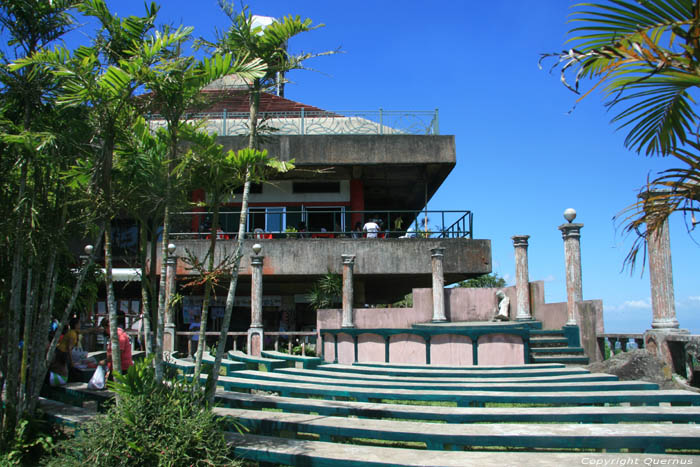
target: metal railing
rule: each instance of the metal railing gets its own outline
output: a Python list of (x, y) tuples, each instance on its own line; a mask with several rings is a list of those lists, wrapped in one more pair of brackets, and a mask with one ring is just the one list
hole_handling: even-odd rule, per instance
[[(287, 349), (287, 353), (292, 354), (293, 347), (301, 347), (301, 356), (306, 356), (306, 350), (310, 348), (317, 352), (317, 333), (305, 331), (293, 331), (279, 332), (265, 331), (263, 338), (263, 350), (273, 350), (278, 351), (286, 345)], [(227, 338), (232, 338), (232, 346), (230, 351), (245, 350), (245, 341), (247, 337), (247, 332), (230, 332), (227, 332)], [(199, 332), (181, 331), (175, 332), (176, 338), (175, 349), (182, 349), (187, 348), (187, 341), (200, 334)], [(205, 333), (208, 345), (212, 344), (217, 345), (220, 335), (220, 331), (209, 331)]]
[[(388, 111), (381, 109), (374, 111), (310, 111), (303, 108), (299, 111), (271, 112), (261, 112), (259, 115), (261, 119), (260, 128), (271, 134), (284, 135), (439, 135), (439, 110), (429, 111)], [(188, 120), (205, 120), (207, 130), (222, 136), (243, 135), (248, 134), (248, 112), (228, 112), (225, 108), (222, 112), (212, 113), (200, 113), (189, 115)], [(154, 114), (147, 116), (153, 127), (164, 125), (161, 115)]]
[[(246, 226), (246, 238), (272, 239), (277, 238), (362, 238), (367, 236), (367, 232), (363, 231), (364, 224), (371, 220), (380, 226), (377, 238), (473, 238), (473, 215), (472, 211), (442, 210), (419, 211), (411, 210), (392, 210), (354, 211), (342, 209), (290, 208), (275, 207), (268, 209), (255, 207), (249, 210)], [(171, 221), (171, 237), (181, 239), (205, 239), (211, 236), (211, 212), (180, 212), (173, 215)], [(219, 213), (219, 230), (217, 234), (219, 239), (234, 239), (237, 233), (240, 220), (240, 211), (224, 211)]]

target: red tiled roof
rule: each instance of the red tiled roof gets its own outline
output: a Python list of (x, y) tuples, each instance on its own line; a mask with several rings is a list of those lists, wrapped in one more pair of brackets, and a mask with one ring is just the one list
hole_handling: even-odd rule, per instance
[[(199, 111), (205, 113), (219, 113), (225, 110), (228, 112), (243, 112), (247, 113), (249, 110), (249, 102), (247, 92), (239, 90), (203, 90), (202, 94), (212, 99), (212, 103)], [(302, 108), (306, 111), (327, 112), (322, 109), (287, 99), (268, 93), (263, 92), (260, 96), (259, 108), (259, 112), (299, 112)]]

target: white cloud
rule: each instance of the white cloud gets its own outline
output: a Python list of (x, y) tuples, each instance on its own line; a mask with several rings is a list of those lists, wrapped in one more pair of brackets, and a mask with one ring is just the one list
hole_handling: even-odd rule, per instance
[(615, 311), (638, 310), (650, 310), (651, 308), (650, 299), (641, 299), (639, 300), (631, 300), (625, 301), (621, 304), (617, 305), (605, 305), (605, 311)]
[(639, 309), (650, 309), (651, 305), (648, 299), (646, 300), (635, 300), (625, 301), (621, 306), (622, 309), (626, 308)]
[(694, 302), (700, 302), (700, 296), (689, 296), (688, 299), (689, 301)]
[(553, 282), (557, 279), (552, 275), (551, 274), (542, 279), (545, 282)]

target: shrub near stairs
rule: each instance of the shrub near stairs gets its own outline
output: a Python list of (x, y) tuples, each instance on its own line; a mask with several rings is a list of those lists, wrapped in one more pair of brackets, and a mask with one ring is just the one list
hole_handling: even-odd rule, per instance
[(229, 456), (230, 448), (225, 441), (221, 423), (214, 417), (201, 392), (195, 392), (189, 384), (172, 380), (162, 383), (157, 383), (149, 361), (135, 363), (124, 375), (116, 376), (117, 381), (108, 385), (119, 396), (119, 403), (112, 406), (106, 414), (80, 428), (75, 437), (59, 444), (54, 458), (49, 461), (49, 465), (64, 466), (68, 465), (129, 466), (147, 466), (236, 465)]

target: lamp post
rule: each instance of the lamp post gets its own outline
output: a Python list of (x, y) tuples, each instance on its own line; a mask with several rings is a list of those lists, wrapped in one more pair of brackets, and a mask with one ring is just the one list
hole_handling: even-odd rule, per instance
[(349, 254), (343, 254), (341, 255), (343, 266), (343, 280), (342, 313), (342, 322), (341, 327), (346, 328), (350, 328), (354, 327), (353, 312), (354, 295), (353, 282), (353, 268), (355, 260), (355, 255)]
[(175, 282), (177, 271), (177, 261), (178, 257), (175, 254), (177, 248), (175, 244), (171, 243), (166, 246), (168, 254), (165, 260), (166, 266), (166, 297), (164, 321), (164, 336), (163, 347), (165, 351), (171, 352), (175, 351), (175, 321), (173, 315), (173, 299), (175, 292)]
[(573, 326), (577, 325), (575, 313), (576, 309), (576, 303), (582, 300), (582, 275), (581, 262), (580, 239), (580, 231), (584, 224), (572, 223), (576, 216), (576, 210), (569, 208), (564, 211), (564, 217), (568, 222), (558, 227), (562, 234), (565, 250), (565, 260), (567, 295), (567, 312), (568, 318), (566, 324), (568, 326)]
[(445, 322), (447, 321), (445, 312), (444, 293), (444, 272), (443, 263), (445, 248), (438, 247), (431, 249), (432, 271), (432, 283), (433, 311), (432, 322), (436, 323)]
[(262, 245), (255, 243), (252, 248), (254, 255), (250, 256), (251, 266), (251, 324), (248, 332), (247, 347), (249, 355), (260, 356), (262, 351), (263, 339), (262, 306), (262, 271), (264, 256), (259, 255), (262, 250)]

